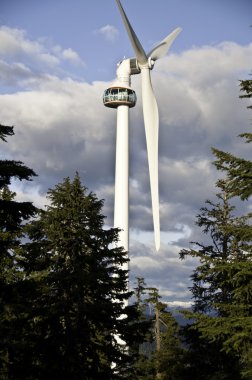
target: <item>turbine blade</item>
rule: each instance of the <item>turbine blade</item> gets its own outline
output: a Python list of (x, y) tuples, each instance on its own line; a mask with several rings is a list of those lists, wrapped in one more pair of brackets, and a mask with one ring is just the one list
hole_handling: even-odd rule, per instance
[(133, 29), (128, 19), (120, 2), (120, 0), (116, 0), (119, 10), (125, 26), (132, 45), (137, 59), (140, 64), (145, 64), (148, 60), (148, 59), (144, 50)]
[(175, 39), (182, 30), (181, 28), (177, 28), (171, 33), (155, 47), (147, 54), (148, 59), (150, 56), (151, 58), (151, 59), (155, 61), (156, 60), (162, 58), (167, 54), (170, 47)]
[(148, 161), (149, 167), (150, 183), (152, 203), (153, 220), (156, 250), (158, 251), (160, 247), (160, 227), (159, 204), (158, 176), (158, 140), (159, 118), (158, 109), (156, 100), (151, 83), (150, 72), (149, 68), (142, 68), (141, 72), (142, 76), (142, 91), (143, 111), (145, 128), (147, 148)]

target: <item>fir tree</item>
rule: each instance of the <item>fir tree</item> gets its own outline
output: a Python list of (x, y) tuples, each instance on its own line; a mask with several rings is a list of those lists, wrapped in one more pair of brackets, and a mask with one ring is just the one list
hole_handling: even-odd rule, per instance
[(159, 300), (162, 298), (156, 288), (149, 288), (149, 295), (146, 301), (150, 303), (154, 308), (155, 318), (154, 332), (156, 348), (152, 358), (155, 369), (155, 375), (154, 379), (167, 380), (178, 380), (181, 378), (183, 371), (183, 361), (184, 351), (181, 342), (179, 332), (180, 330), (178, 324), (172, 314), (167, 309), (167, 305)]
[[(243, 200), (247, 200), (252, 194), (252, 162), (246, 159), (237, 157), (229, 153), (221, 151), (215, 148), (212, 149), (212, 150), (217, 159), (216, 158), (215, 164), (218, 170), (226, 171), (228, 181), (227, 183), (229, 192), (233, 196), (239, 196)], [(252, 133), (245, 133), (240, 135), (240, 137), (245, 137), (248, 143), (252, 141)]]
[(158, 379), (165, 380), (177, 380), (182, 379), (183, 373), (183, 362), (184, 350), (183, 350), (179, 334), (179, 327), (175, 319), (167, 309), (167, 305), (160, 301), (161, 297), (157, 288), (153, 288), (145, 287), (145, 293), (147, 296), (144, 301), (145, 305), (152, 309), (152, 314), (154, 315), (151, 320), (152, 324), (151, 330), (152, 334), (149, 334), (149, 342), (147, 354), (144, 359), (143, 356), (138, 364), (139, 374), (139, 380), (154, 380)]
[[(24, 223), (37, 213), (37, 209), (29, 202), (19, 202), (15, 200), (16, 194), (10, 190), (11, 179), (30, 180), (36, 175), (33, 170), (27, 167), (21, 161), (7, 160), (0, 160), (0, 375), (1, 379), (9, 379), (9, 369), (12, 353), (15, 349), (14, 347), (22, 345), (16, 334), (14, 326), (15, 322), (20, 316), (20, 311), (23, 306), (23, 302), (26, 298), (25, 290), (20, 288), (20, 282), (22, 275), (18, 266), (18, 256), (22, 238), (24, 235), (23, 229)], [(0, 125), (0, 139), (5, 142), (7, 137), (14, 135), (13, 127)]]
[[(202, 228), (204, 234), (210, 237), (209, 244), (205, 244), (197, 242), (192, 242), (194, 248), (181, 250), (180, 255), (182, 259), (188, 255), (199, 258), (200, 265), (195, 270), (192, 276), (193, 286), (191, 290), (195, 301), (194, 306), (194, 311), (199, 312), (211, 312), (216, 311), (216, 305), (229, 302), (231, 295), (232, 286), (225, 280), (229, 278), (229, 273), (225, 271), (225, 267), (221, 270), (223, 264), (227, 264), (236, 261), (243, 260), (245, 256), (243, 251), (246, 243), (245, 236), (241, 236), (241, 232), (249, 228), (248, 220), (250, 215), (239, 217), (233, 215), (235, 207), (230, 204), (231, 195), (227, 191), (227, 186), (226, 181), (220, 180), (217, 184), (221, 191), (216, 195), (218, 200), (217, 202), (206, 200), (207, 207), (201, 208), (201, 212), (197, 217), (196, 224)], [(220, 268), (219, 272), (216, 268)]]
[[(217, 202), (206, 201), (207, 206), (202, 208), (197, 220), (196, 224), (202, 228), (208, 242), (205, 244), (197, 242), (193, 242), (194, 247), (190, 249), (184, 249), (179, 253), (182, 259), (189, 255), (199, 259), (199, 264), (191, 276), (193, 285), (191, 289), (194, 300), (193, 313), (187, 311), (186, 315), (195, 322), (185, 329), (186, 342), (189, 346), (187, 371), (190, 375), (193, 369), (197, 368), (196, 372), (199, 379), (206, 371), (210, 379), (220, 378), (227, 379), (232, 375), (234, 379), (240, 379), (240, 373), (238, 369), (237, 355), (232, 349), (225, 352), (223, 336), (227, 333), (223, 327), (218, 340), (217, 335), (216, 322), (220, 320), (230, 321), (230, 309), (236, 302), (234, 293), (236, 289), (232, 281), (234, 273), (231, 269), (248, 258), (243, 250), (246, 242), (240, 232), (248, 227), (248, 216), (237, 217), (233, 215), (235, 209), (230, 203), (231, 195), (227, 192), (226, 181), (220, 180), (217, 184), (221, 191), (217, 195)], [(201, 366), (197, 365), (200, 360)]]
[[(0, 246), (1, 252), (5, 252), (6, 254), (18, 244), (22, 228), (23, 221), (28, 219), (35, 214), (36, 208), (29, 202), (16, 202), (14, 199), (16, 194), (10, 190), (8, 186), (10, 185), (12, 179), (26, 180), (30, 181), (35, 174), (33, 170), (27, 167), (21, 161), (7, 160), (0, 160), (0, 235)], [(6, 136), (11, 136), (14, 134), (13, 127), (0, 125), (0, 139), (6, 143)], [(3, 258), (3, 254), (0, 256)]]
[(135, 359), (133, 365), (133, 369), (134, 377), (131, 379), (142, 380), (147, 380), (152, 378), (153, 367), (152, 363), (150, 359), (152, 355), (153, 345), (153, 334), (152, 330), (153, 322), (153, 318), (148, 312), (149, 307), (146, 301), (146, 284), (144, 278), (140, 277), (135, 278), (137, 282), (135, 289), (134, 287), (135, 304), (138, 314), (134, 324), (134, 329), (138, 328), (138, 337), (141, 338), (135, 341), (132, 347), (130, 347), (130, 353)]
[[(104, 216), (100, 213), (104, 202), (97, 199), (93, 193), (88, 193), (86, 188), (82, 186), (77, 173), (72, 183), (68, 177), (53, 189), (48, 190), (49, 207), (41, 213), (39, 220), (31, 222), (27, 229), (31, 241), (23, 246), (23, 266), (28, 281), (34, 285), (33, 301), (29, 316), (31, 328), (27, 333), (26, 362), (31, 361), (24, 378), (40, 379), (53, 378), (85, 380), (127, 378), (126, 363), (130, 358), (122, 349), (121, 345), (117, 343), (116, 336), (120, 336), (128, 348), (132, 343), (132, 337), (129, 332), (130, 320), (130, 308), (124, 306), (130, 294), (127, 289), (127, 273), (121, 266), (127, 261), (126, 254), (121, 248), (111, 246), (118, 240), (118, 231), (114, 229), (104, 229)], [(18, 368), (24, 372), (24, 368)]]
[[(252, 194), (252, 162), (243, 158), (237, 157), (229, 153), (221, 151), (213, 147), (213, 153), (215, 154), (216, 158), (215, 164), (218, 170), (222, 170), (227, 174), (229, 190), (233, 196), (239, 196), (243, 200), (247, 200)], [(242, 91), (242, 95), (240, 95), (240, 98), (246, 98), (250, 99), (252, 96), (252, 79), (248, 80), (244, 80), (240, 81), (240, 90)], [(239, 136), (244, 138), (247, 143), (252, 142), (252, 133), (243, 133)], [(250, 105), (246, 108), (252, 109), (252, 105)]]
[[(192, 277), (193, 281), (192, 292), (196, 302), (194, 310), (201, 313), (191, 315), (195, 322), (192, 327), (205, 342), (215, 346), (219, 353), (230, 356), (229, 362), (233, 364), (225, 369), (221, 376), (229, 379), (231, 366), (235, 365), (232, 378), (238, 378), (251, 379), (252, 373), (252, 260), (251, 239), (252, 241), (251, 213), (240, 217), (234, 217), (231, 213), (235, 210), (229, 203), (232, 198), (237, 196), (243, 201), (248, 199), (252, 193), (252, 162), (217, 149), (212, 149), (217, 159), (214, 163), (217, 169), (225, 172), (227, 179), (217, 182), (222, 191), (218, 196), (222, 204), (215, 204), (208, 202), (211, 208), (202, 209), (202, 213), (198, 218), (198, 223), (212, 240), (212, 244), (204, 245), (196, 243), (196, 249), (182, 250), (181, 256), (189, 255), (198, 257), (201, 263), (196, 269)], [(242, 98), (252, 98), (252, 80), (247, 81), (241, 81)], [(241, 135), (248, 143), (252, 141), (252, 133), (245, 133)], [(213, 315), (205, 313), (210, 310)]]

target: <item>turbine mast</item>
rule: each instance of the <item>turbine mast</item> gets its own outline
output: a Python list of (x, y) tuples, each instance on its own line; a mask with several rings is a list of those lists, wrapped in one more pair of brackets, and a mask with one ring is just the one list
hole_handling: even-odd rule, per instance
[(131, 68), (132, 64), (130, 59), (126, 59), (118, 64), (117, 75), (117, 80), (113, 85), (104, 92), (103, 99), (104, 105), (108, 107), (117, 109), (117, 121), (116, 144), (115, 186), (114, 213), (114, 227), (120, 229), (118, 246), (122, 246), (127, 253), (129, 249), (129, 108), (134, 107), (136, 103), (136, 95), (130, 86), (130, 75), (133, 73)]

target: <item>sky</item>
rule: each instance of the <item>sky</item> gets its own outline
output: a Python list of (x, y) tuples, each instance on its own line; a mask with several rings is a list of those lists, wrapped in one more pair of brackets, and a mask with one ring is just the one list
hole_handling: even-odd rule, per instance
[[(184, 29), (174, 42), (167, 56), (156, 63), (152, 73), (152, 81), (158, 104), (160, 117), (159, 136), (159, 174), (161, 229), (161, 248), (159, 252), (155, 252), (145, 138), (142, 112), (140, 75), (132, 77), (132, 86), (137, 93), (138, 101), (136, 107), (130, 110), (130, 283), (134, 287), (135, 277), (144, 277), (148, 287), (158, 287), (165, 301), (171, 306), (187, 306), (191, 303), (190, 276), (197, 263), (193, 259), (179, 260), (180, 249), (191, 247), (190, 241), (204, 242), (207, 238), (195, 224), (196, 216), (206, 199), (215, 200), (216, 189), (215, 184), (220, 175), (212, 163), (214, 159), (210, 149), (214, 147), (247, 158), (251, 157), (249, 146), (236, 136), (251, 129), (251, 112), (246, 108), (249, 102), (240, 99), (239, 80), (250, 78), (252, 62), (252, 1), (246, 0), (122, 0), (123, 7), (142, 45), (147, 52), (178, 26)], [(1, 144), (0, 158), (20, 160), (33, 169), (39, 175), (31, 182), (13, 183), (12, 188), (16, 191), (19, 200), (33, 201), (36, 206), (43, 207), (48, 203), (45, 192), (67, 177), (73, 178), (77, 170), (85, 186), (104, 201), (103, 213), (106, 217), (106, 228), (113, 226), (114, 179), (116, 128), (116, 111), (103, 106), (102, 95), (115, 79), (117, 63), (125, 57), (134, 57), (133, 51), (117, 8), (115, 0), (19, 0), (0, 0), (0, 123), (6, 125), (14, 125), (15, 136)], [(251, 200), (241, 205), (237, 203), (238, 211), (251, 208)]]

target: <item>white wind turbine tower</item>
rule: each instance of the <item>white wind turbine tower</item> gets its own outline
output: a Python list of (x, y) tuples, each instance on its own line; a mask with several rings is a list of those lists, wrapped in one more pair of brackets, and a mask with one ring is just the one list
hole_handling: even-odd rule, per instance
[(142, 95), (143, 111), (146, 139), (149, 168), (151, 194), (155, 243), (157, 252), (160, 247), (160, 227), (159, 204), (158, 175), (158, 140), (159, 118), (157, 103), (153, 90), (151, 82), (150, 72), (153, 68), (156, 60), (165, 56), (174, 40), (181, 30), (181, 28), (177, 28), (171, 33), (147, 54), (146, 54), (133, 29), (129, 21), (119, 0), (116, 0), (120, 12), (126, 29), (135, 53), (136, 57), (129, 59), (125, 59), (118, 64), (117, 73), (117, 80), (111, 87), (104, 92), (103, 100), (106, 107), (117, 108), (117, 127), (116, 150), (115, 189), (114, 214), (114, 227), (119, 228), (120, 230), (118, 246), (122, 246), (127, 252), (129, 249), (129, 227), (128, 223), (129, 205), (129, 155), (128, 132), (128, 115), (129, 107), (134, 107), (136, 103), (136, 97), (135, 93), (130, 86), (131, 84), (130, 79), (132, 75), (141, 73), (142, 79)]

